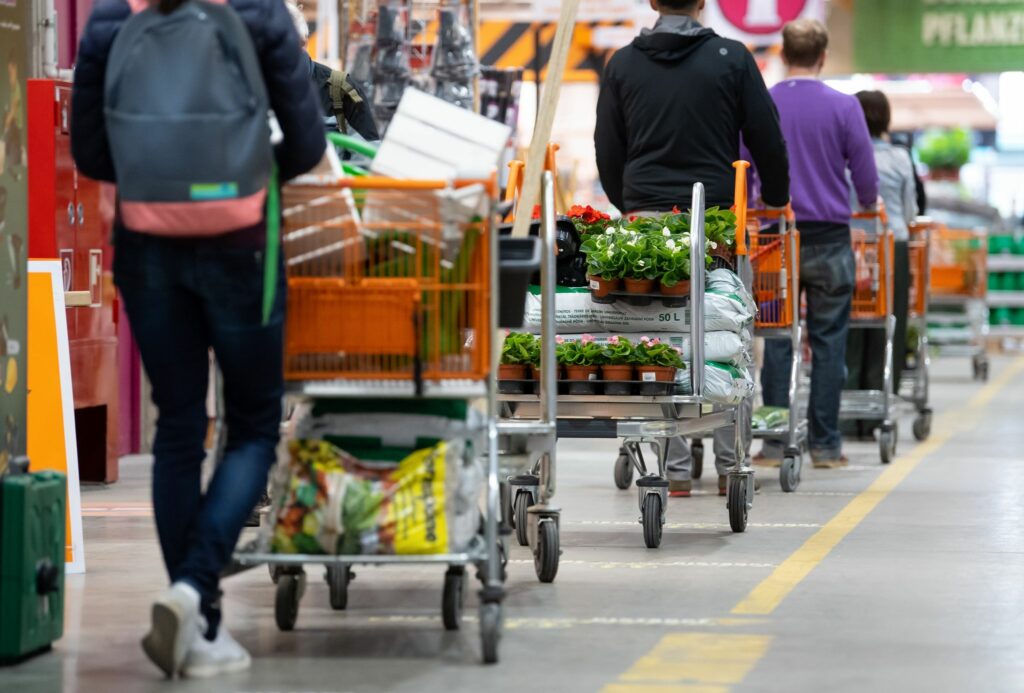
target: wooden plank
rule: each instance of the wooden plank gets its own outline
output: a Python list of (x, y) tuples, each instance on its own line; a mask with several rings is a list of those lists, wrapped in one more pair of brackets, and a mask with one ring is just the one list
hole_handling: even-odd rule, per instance
[(529, 234), (533, 207), (538, 203), (545, 160), (546, 148), (551, 136), (560, 90), (562, 84), (579, 7), (580, 0), (564, 0), (553, 45), (547, 75), (539, 103), (538, 115), (527, 157), (524, 184), (512, 236), (524, 237)]

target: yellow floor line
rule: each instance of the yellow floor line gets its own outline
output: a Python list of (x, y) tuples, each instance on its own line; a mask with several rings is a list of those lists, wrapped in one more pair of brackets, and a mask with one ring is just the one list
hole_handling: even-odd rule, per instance
[(604, 693), (673, 693), (684, 690), (688, 693), (728, 691), (730, 686), (740, 683), (766, 652), (772, 640), (771, 636), (709, 633), (677, 633), (667, 635), (646, 655), (639, 660), (613, 684), (604, 688)]
[(837, 515), (808, 540), (731, 611), (735, 615), (767, 615), (772, 613), (802, 580), (906, 478), (924, 459), (938, 451), (955, 435), (970, 426), (980, 410), (985, 408), (999, 393), (1024, 371), (1024, 358), (1020, 358), (973, 397), (963, 409), (948, 413), (937, 420), (932, 438), (914, 448), (910, 453), (897, 459), (866, 490), (856, 497)]

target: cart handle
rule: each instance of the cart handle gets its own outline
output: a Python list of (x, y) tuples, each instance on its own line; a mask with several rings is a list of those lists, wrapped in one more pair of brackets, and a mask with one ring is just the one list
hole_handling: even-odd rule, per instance
[(750, 167), (750, 163), (743, 160), (735, 161), (733, 166), (736, 170), (734, 202), (734, 211), (737, 217), (736, 240), (736, 256), (747, 256), (746, 229), (748, 214), (748, 201), (747, 172)]
[(877, 220), (881, 223), (883, 227), (887, 229), (889, 225), (888, 215), (883, 201), (879, 199), (876, 210), (857, 212), (852, 215), (852, 218), (858, 220)]
[[(508, 165), (510, 173), (504, 196), (504, 202), (516, 202), (521, 195), (524, 181), (526, 164), (521, 160), (511, 160)], [(560, 148), (559, 144), (549, 143), (546, 150), (544, 171), (552, 173), (554, 183), (554, 192), (556, 203), (558, 199), (557, 178), (556, 155)], [(506, 217), (505, 222), (513, 222), (516, 211), (514, 206), (513, 211)]]
[(337, 132), (327, 132), (327, 140), (334, 146), (358, 154), (368, 157), (372, 159), (378, 154), (378, 148), (364, 140), (356, 138)]

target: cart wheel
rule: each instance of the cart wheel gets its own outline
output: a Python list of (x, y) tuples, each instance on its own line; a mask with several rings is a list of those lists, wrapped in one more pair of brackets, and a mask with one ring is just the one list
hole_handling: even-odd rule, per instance
[(654, 549), (659, 547), (662, 539), (663, 529), (661, 496), (655, 493), (648, 493), (645, 497), (642, 504), (642, 520), (644, 540), (647, 548)]
[(928, 439), (931, 435), (932, 423), (932, 411), (921, 411), (913, 424), (913, 435), (918, 442), (922, 442)]
[(616, 487), (621, 490), (627, 490), (631, 487), (634, 475), (634, 467), (631, 460), (628, 455), (620, 454), (615, 463), (614, 472), (614, 478)]
[(975, 381), (987, 382), (989, 378), (989, 363), (987, 358), (983, 355), (974, 356), (973, 363), (973, 376)]
[(894, 423), (882, 428), (880, 432), (879, 443), (881, 460), (882, 464), (890, 464), (896, 457), (898, 431)]
[(782, 490), (787, 493), (795, 492), (799, 486), (801, 479), (801, 468), (802, 466), (800, 458), (788, 456), (784, 458), (780, 470), (780, 482)]
[(560, 553), (558, 525), (554, 520), (542, 518), (538, 526), (537, 544), (534, 554), (535, 571), (540, 582), (545, 583), (552, 583), (557, 575), (559, 565)]
[(461, 625), (465, 595), (466, 572), (463, 566), (451, 566), (446, 573), (444, 587), (442, 605), (442, 616), (445, 629), (449, 631), (456, 631), (460, 629)]
[(736, 533), (741, 533), (746, 530), (748, 521), (747, 492), (748, 477), (744, 475), (729, 475), (728, 480), (728, 506), (731, 530)]
[(329, 599), (332, 610), (346, 610), (348, 601), (348, 587), (353, 577), (351, 566), (347, 565), (339, 566), (328, 566), (325, 575), (325, 579), (329, 588)]
[(524, 547), (529, 545), (528, 527), (528, 509), (532, 503), (532, 496), (529, 492), (521, 491), (516, 494), (514, 504), (515, 532), (519, 545)]
[(287, 632), (293, 630), (297, 620), (299, 605), (301, 599), (305, 577), (304, 573), (284, 573), (279, 576), (275, 600), (275, 620), (279, 630)]
[(702, 439), (694, 439), (691, 444), (692, 463), (691, 470), (691, 479), (698, 480), (701, 478), (703, 472), (704, 452), (704, 445)]
[(480, 605), (479, 619), (483, 661), (487, 664), (493, 664), (498, 662), (498, 648), (501, 636), (503, 622), (502, 607), (501, 603), (484, 603)]
[(281, 567), (277, 565), (273, 564), (268, 564), (268, 569), (270, 577), (272, 581), (275, 585), (278, 584), (281, 573)]

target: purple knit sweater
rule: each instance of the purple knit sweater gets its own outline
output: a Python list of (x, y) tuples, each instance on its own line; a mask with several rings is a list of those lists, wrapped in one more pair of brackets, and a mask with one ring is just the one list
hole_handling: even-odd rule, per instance
[(848, 169), (860, 204), (866, 207), (876, 203), (879, 192), (879, 185), (873, 146), (862, 109), (855, 97), (841, 93), (814, 79), (787, 79), (770, 90), (778, 109), (789, 155), (793, 206), (798, 221), (848, 225), (851, 215)]

